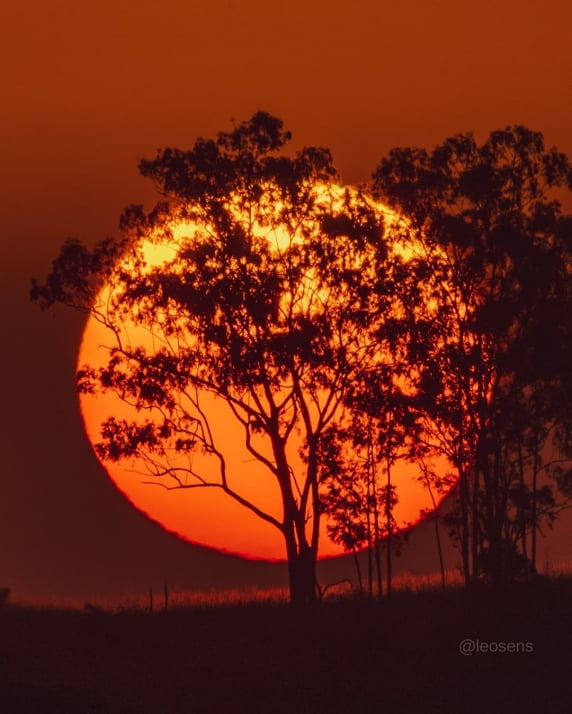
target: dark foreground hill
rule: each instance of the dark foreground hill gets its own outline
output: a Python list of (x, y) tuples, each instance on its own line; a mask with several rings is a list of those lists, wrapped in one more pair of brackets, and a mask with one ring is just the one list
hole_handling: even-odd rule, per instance
[[(572, 580), (564, 578), (515, 587), (502, 593), (457, 590), (395, 593), (388, 602), (345, 600), (326, 602), (312, 610), (295, 610), (283, 605), (255, 605), (184, 609), (163, 613), (126, 612), (110, 613), (37, 610), (5, 605), (0, 611), (0, 714), (331, 714), (416, 714), (476, 714), (569, 713), (572, 709)], [(460, 647), (473, 653), (461, 654)]]

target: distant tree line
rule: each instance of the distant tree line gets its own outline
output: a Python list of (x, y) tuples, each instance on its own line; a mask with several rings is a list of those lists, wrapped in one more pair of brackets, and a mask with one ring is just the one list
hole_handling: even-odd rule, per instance
[[(112, 391), (147, 415), (131, 422), (110, 417), (103, 425), (98, 451), (103, 460), (143, 459), (151, 475), (167, 488), (218, 488), (283, 533), (293, 603), (314, 602), (320, 519), (327, 514), (331, 537), (355, 557), (367, 547), (367, 573), (358, 572), (361, 587), (382, 593), (382, 571), (390, 592), (393, 550), (400, 544), (393, 512), (397, 497), (392, 470), (400, 459), (411, 464), (436, 501), (450, 490), (454, 506), (446, 522), (458, 545), (466, 583), (484, 579), (497, 585), (536, 573), (539, 533), (572, 498), (572, 216), (565, 215), (554, 191), (572, 189), (572, 168), (565, 154), (545, 148), (542, 134), (517, 126), (494, 132), (480, 146), (470, 133), (453, 136), (430, 152), (418, 148), (393, 149), (380, 163), (369, 186), (343, 189), (328, 150), (310, 146), (289, 157), (282, 150), (290, 138), (279, 119), (261, 112), (213, 140), (199, 139), (191, 150), (166, 149), (140, 164), (141, 173), (154, 181), (164, 198), (151, 212), (132, 206), (123, 214), (121, 237), (89, 249), (76, 240), (66, 241), (45, 284), (35, 283), (31, 295), (46, 307), (58, 301), (88, 312), (110, 329), (109, 362), (104, 368), (83, 367), (77, 377), (81, 391)], [(201, 393), (224, 398), (232, 410), (248, 450), (276, 480), (282, 499), (283, 517), (267, 513), (241, 493), (203, 411)], [(148, 270), (142, 252), (141, 237), (174, 244), (174, 259)], [(128, 318), (162, 339), (156, 351), (130, 346), (121, 329)], [(214, 480), (194, 471), (192, 455), (198, 449), (218, 464)], [(304, 469), (294, 471), (288, 446), (300, 437)], [(186, 239), (175, 238), (171, 225), (178, 222), (196, 226)], [(103, 283), (113, 285), (113, 298), (103, 306), (96, 301)], [(446, 474), (431, 467), (436, 456), (448, 462)], [(403, 217), (393, 221), (379, 201)]]

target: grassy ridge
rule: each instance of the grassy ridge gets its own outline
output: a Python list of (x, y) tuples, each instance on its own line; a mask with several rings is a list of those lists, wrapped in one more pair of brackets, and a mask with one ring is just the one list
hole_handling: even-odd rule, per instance
[[(545, 712), (568, 714), (572, 706), (569, 683), (572, 624), (572, 578), (562, 577), (519, 586), (499, 593), (455, 589), (396, 592), (389, 601), (332, 600), (315, 609), (297, 611), (283, 604), (260, 603), (222, 606), (194, 606), (151, 615), (143, 612), (91, 613), (11, 606), (0, 609), (0, 712), (8, 714), (208, 714), (224, 713), (301, 714), (450, 712), (454, 714)], [(470, 637), (490, 648), (490, 643), (531, 643), (533, 652), (459, 654), (459, 642)]]

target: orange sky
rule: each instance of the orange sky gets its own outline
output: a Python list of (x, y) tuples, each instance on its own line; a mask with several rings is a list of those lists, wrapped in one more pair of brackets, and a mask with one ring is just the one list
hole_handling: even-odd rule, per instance
[[(84, 439), (73, 390), (73, 372), (82, 320), (61, 310), (43, 315), (26, 299), (31, 276), (44, 277), (64, 238), (71, 235), (90, 241), (115, 233), (119, 213), (128, 203), (153, 201), (153, 188), (137, 175), (137, 162), (163, 145), (189, 146), (198, 135), (209, 136), (262, 108), (280, 116), (294, 135), (294, 147), (312, 143), (329, 147), (347, 183), (367, 179), (384, 153), (394, 145), (433, 145), (457, 131), (474, 130), (478, 135), (513, 122), (543, 131), (548, 142), (572, 155), (572, 12), (566, 0), (461, 3), (445, 0), (385, 4), (377, 0), (264, 2), (260, 0), (104, 0), (91, 4), (68, 0), (32, 0), (3, 7), (0, 71), (0, 135), (3, 139), (1, 209), (3, 247), (2, 320), (9, 347), (0, 356), (5, 377), (3, 421), (6, 484), (0, 506), (0, 543), (10, 545), (0, 558), (0, 581), (25, 589), (80, 589), (108, 577), (119, 587), (129, 587), (153, 573), (180, 572), (182, 560), (196, 558), (125, 505), (105, 480)], [(226, 565), (195, 567), (197, 582), (215, 582)], [(566, 552), (553, 543), (547, 555), (551, 560)]]

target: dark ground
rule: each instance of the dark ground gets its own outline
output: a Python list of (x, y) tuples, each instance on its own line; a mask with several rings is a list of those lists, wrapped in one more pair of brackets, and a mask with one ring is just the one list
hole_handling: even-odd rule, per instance
[[(125, 612), (116, 614), (50, 611), (7, 606), (0, 609), (0, 714), (375, 714), (386, 712), (393, 714), (527, 714), (567, 714), (572, 711), (572, 578), (523, 585), (501, 593), (457, 591), (396, 592), (390, 601), (330, 601), (313, 610), (295, 610), (283, 605), (253, 605), (186, 609), (164, 613)], [(498, 648), (498, 643), (521, 643), (509, 647), (533, 651), (459, 654), (459, 642), (468, 638), (480, 641), (480, 647)]]

